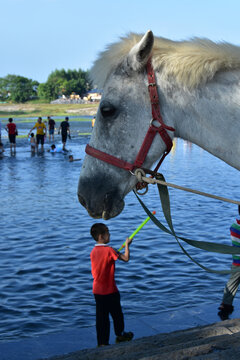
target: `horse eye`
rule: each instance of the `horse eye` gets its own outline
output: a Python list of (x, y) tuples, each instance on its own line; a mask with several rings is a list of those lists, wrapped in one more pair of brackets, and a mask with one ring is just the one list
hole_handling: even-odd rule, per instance
[(116, 111), (116, 108), (111, 104), (106, 102), (102, 104), (100, 108), (101, 113), (103, 117), (110, 117), (114, 116), (114, 115)]

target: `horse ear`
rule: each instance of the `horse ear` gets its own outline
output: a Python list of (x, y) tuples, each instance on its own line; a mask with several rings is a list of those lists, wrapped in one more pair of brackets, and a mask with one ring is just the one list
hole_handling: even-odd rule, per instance
[(146, 33), (143, 37), (130, 51), (127, 57), (127, 64), (132, 70), (137, 71), (143, 68), (146, 64), (151, 54), (152, 49), (154, 41), (154, 37), (152, 31), (150, 30), (146, 32)]

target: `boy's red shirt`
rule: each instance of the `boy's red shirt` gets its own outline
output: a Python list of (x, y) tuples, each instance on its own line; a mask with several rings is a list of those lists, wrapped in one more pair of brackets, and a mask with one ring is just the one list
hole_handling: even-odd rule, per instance
[(113, 293), (118, 292), (118, 289), (116, 285), (114, 276), (115, 270), (115, 261), (118, 259), (119, 255), (113, 248), (107, 245), (103, 244), (99, 244), (94, 247), (90, 254), (92, 271), (93, 281), (93, 293), (100, 295), (107, 295)]

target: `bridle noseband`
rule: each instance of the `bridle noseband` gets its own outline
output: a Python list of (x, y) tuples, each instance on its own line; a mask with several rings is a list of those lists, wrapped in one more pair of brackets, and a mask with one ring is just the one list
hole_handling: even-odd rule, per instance
[[(156, 173), (164, 159), (168, 154), (172, 147), (172, 138), (168, 135), (167, 130), (171, 131), (175, 131), (174, 128), (166, 125), (163, 120), (160, 111), (160, 107), (158, 94), (154, 71), (151, 62), (151, 57), (146, 65), (148, 80), (148, 87), (151, 104), (152, 112), (152, 119), (150, 125), (143, 142), (135, 160), (134, 163), (130, 163), (114, 156), (94, 148), (87, 144), (85, 151), (89, 155), (98, 159), (125, 170), (133, 172), (133, 170), (137, 168), (141, 168), (145, 160), (149, 150), (156, 135), (158, 133), (161, 137), (166, 145), (166, 149), (153, 172)], [(159, 128), (153, 124), (154, 121), (158, 121), (160, 125)]]

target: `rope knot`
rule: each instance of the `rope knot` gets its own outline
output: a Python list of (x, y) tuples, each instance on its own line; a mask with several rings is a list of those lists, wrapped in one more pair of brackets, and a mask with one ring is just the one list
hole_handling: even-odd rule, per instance
[(139, 168), (135, 170), (134, 174), (137, 178), (139, 182), (142, 182), (142, 177), (145, 177), (146, 175), (143, 169)]
[[(146, 176), (146, 175), (143, 169), (138, 168), (138, 169), (135, 170), (134, 174), (136, 177), (138, 181), (138, 183), (136, 185), (136, 193), (139, 195), (145, 195), (148, 191), (148, 184), (144, 181), (141, 179)], [(145, 189), (145, 191), (140, 193), (139, 190), (143, 190), (141, 189)]]

